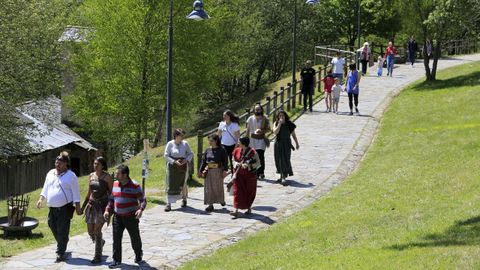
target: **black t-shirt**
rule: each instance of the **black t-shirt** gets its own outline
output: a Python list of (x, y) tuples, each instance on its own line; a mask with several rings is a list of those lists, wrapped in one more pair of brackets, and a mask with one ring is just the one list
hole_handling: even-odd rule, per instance
[(303, 87), (309, 87), (313, 86), (315, 75), (315, 69), (311, 68), (303, 68), (301, 71), (300, 75), (303, 83)]

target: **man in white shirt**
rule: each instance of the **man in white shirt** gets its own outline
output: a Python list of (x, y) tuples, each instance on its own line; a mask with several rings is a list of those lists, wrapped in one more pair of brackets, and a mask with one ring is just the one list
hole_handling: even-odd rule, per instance
[(48, 224), (57, 242), (57, 256), (55, 262), (60, 262), (66, 260), (65, 252), (69, 238), (70, 225), (70, 221), (73, 215), (74, 208), (72, 203), (75, 203), (75, 209), (78, 215), (82, 214), (80, 203), (80, 196), (77, 176), (72, 171), (68, 169), (69, 157), (67, 152), (63, 152), (55, 159), (55, 169), (50, 170), (47, 174), (43, 188), (36, 206), (39, 208), (42, 206), (42, 202), (46, 200), (49, 207)]
[(343, 84), (344, 68), (345, 62), (344, 58), (341, 57), (341, 52), (339, 51), (337, 51), (337, 57), (333, 58), (331, 62), (332, 65), (333, 75), (334, 78), (338, 78), (341, 86)]
[(267, 146), (265, 140), (266, 134), (270, 129), (269, 122), (268, 118), (264, 116), (263, 108), (260, 103), (256, 103), (254, 110), (254, 115), (250, 116), (247, 121), (247, 135), (250, 139), (250, 146), (255, 149), (260, 159), (261, 167), (256, 171), (257, 179), (263, 180), (265, 177), (264, 173), (265, 167), (265, 151)]

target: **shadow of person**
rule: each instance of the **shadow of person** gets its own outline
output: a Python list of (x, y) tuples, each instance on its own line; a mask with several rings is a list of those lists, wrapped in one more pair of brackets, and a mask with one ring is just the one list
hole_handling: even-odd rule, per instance
[(273, 212), (277, 211), (277, 208), (272, 206), (255, 206), (251, 208), (253, 209), (252, 210), (263, 212)]
[(423, 237), (418, 241), (403, 244), (393, 245), (387, 248), (390, 249), (399, 250), (401, 251), (407, 249), (421, 247), (419, 248), (437, 247), (475, 245), (475, 246), (480, 244), (480, 216), (476, 216), (465, 220), (456, 221), (454, 225), (451, 226), (446, 230), (442, 233), (436, 233), (428, 234)]
[(256, 212), (253, 212), (249, 214), (241, 213), (239, 213), (238, 218), (248, 219), (252, 219), (257, 220), (265, 224), (270, 225), (272, 225), (277, 222), (273, 220), (270, 217), (260, 214)]
[(151, 266), (145, 261), (143, 261), (137, 265), (135, 264), (129, 264), (123, 263), (117, 268), (115, 269), (130, 270), (157, 270), (157, 268)]
[(200, 215), (210, 215), (210, 213), (199, 209), (197, 209), (187, 205), (186, 207), (176, 208), (178, 209), (172, 209), (172, 211), (177, 211), (191, 214)]
[(310, 182), (307, 184), (302, 183), (292, 179), (287, 179), (287, 185), (292, 187), (301, 188), (311, 188), (315, 186), (314, 184)]
[(65, 261), (66, 264), (80, 266), (108, 266), (109, 262), (108, 264), (106, 260), (108, 257), (109, 256), (102, 256), (102, 261), (99, 263), (95, 264), (91, 264), (91, 259), (81, 258), (76, 258), (72, 257)]

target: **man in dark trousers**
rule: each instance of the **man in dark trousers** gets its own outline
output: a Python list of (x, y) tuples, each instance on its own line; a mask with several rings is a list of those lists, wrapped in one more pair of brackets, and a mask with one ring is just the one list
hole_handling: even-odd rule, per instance
[(413, 67), (415, 61), (417, 50), (418, 52), (418, 45), (415, 39), (414, 40), (414, 36), (411, 36), (411, 37), (407, 44), (408, 50), (409, 62), (411, 62), (411, 66)]
[(57, 243), (56, 256), (55, 262), (57, 263), (68, 260), (65, 253), (69, 239), (70, 226), (73, 215), (73, 211), (76, 210), (77, 214), (81, 216), (82, 212), (80, 205), (80, 194), (77, 176), (68, 167), (70, 160), (67, 152), (61, 152), (55, 161), (55, 168), (49, 171), (46, 176), (45, 182), (36, 206), (40, 208), (45, 199), (49, 207), (48, 220), (48, 225), (52, 232)]
[(141, 186), (129, 177), (129, 168), (125, 165), (121, 165), (117, 167), (116, 176), (116, 180), (113, 185), (111, 197), (103, 217), (107, 220), (111, 212), (113, 215), (113, 261), (109, 266), (109, 268), (117, 268), (121, 267), (122, 257), (122, 241), (124, 229), (127, 229), (129, 235), (130, 235), (132, 247), (135, 253), (135, 263), (141, 264), (143, 255), (142, 244), (139, 228), (139, 221), (146, 206), (146, 200)]
[(315, 73), (315, 69), (312, 68), (312, 62), (311, 60), (307, 60), (305, 64), (305, 67), (302, 69), (300, 74), (301, 78), (301, 85), (300, 83), (301, 91), (303, 97), (304, 113), (307, 109), (307, 99), (309, 99), (309, 109), (311, 113), (313, 110), (313, 95), (314, 91)]

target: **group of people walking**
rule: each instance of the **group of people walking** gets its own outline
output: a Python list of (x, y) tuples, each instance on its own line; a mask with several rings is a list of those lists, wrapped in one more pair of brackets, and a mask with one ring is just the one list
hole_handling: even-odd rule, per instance
[[(122, 239), (125, 228), (130, 236), (132, 248), (135, 253), (135, 262), (140, 264), (143, 260), (142, 242), (139, 230), (139, 221), (147, 204), (144, 193), (140, 185), (130, 178), (129, 166), (123, 165), (118, 166), (114, 175), (108, 174), (106, 158), (100, 156), (95, 159), (93, 165), (94, 171), (88, 177), (88, 190), (81, 205), (78, 177), (69, 169), (70, 159), (68, 153), (64, 151), (55, 160), (54, 168), (48, 172), (36, 207), (40, 208), (46, 201), (49, 208), (48, 225), (57, 243), (55, 263), (67, 260), (66, 251), (69, 239), (70, 225), (75, 212), (79, 215), (84, 215), (88, 233), (94, 245), (92, 264), (101, 263), (105, 242), (102, 231), (105, 223), (110, 224), (112, 217), (113, 245), (112, 261), (108, 268), (119, 268), (122, 264)], [(214, 212), (214, 204), (226, 206), (224, 180), (229, 172), (231, 176), (226, 186), (227, 191), (233, 195), (233, 209), (230, 213), (233, 219), (239, 218), (239, 210), (245, 210), (244, 215), (250, 215), (257, 190), (257, 180), (265, 179), (265, 150), (270, 144), (267, 134), (272, 131), (268, 119), (264, 114), (261, 104), (256, 104), (253, 115), (247, 120), (247, 136), (241, 137), (238, 117), (229, 110), (225, 111), (217, 132), (208, 137), (209, 146), (203, 153), (198, 177), (205, 178), (204, 195), (205, 212)], [(166, 162), (166, 181), (165, 185), (166, 201), (165, 212), (172, 211), (172, 204), (181, 201), (181, 207), (186, 207), (188, 195), (187, 181), (191, 174), (192, 169), (189, 165), (194, 153), (185, 138), (185, 131), (179, 128), (173, 131), (173, 139), (166, 144), (164, 155)], [(278, 182), (286, 186), (286, 177), (294, 175), (290, 159), (292, 150), (300, 147), (295, 132), (296, 126), (290, 121), (287, 112), (278, 111), (273, 126), (273, 131), (276, 136), (274, 147), (274, 155), (277, 172), (280, 176)], [(295, 148), (292, 144), (292, 137), (295, 142)]]
[(88, 233), (94, 245), (94, 256), (90, 263), (97, 264), (101, 262), (105, 241), (103, 237), (102, 229), (105, 223), (109, 224), (112, 217), (113, 245), (113, 261), (109, 264), (109, 268), (116, 268), (121, 267), (122, 257), (122, 245), (123, 231), (127, 230), (131, 240), (131, 244), (135, 254), (135, 263), (141, 263), (143, 255), (139, 226), (139, 221), (146, 206), (146, 201), (141, 186), (130, 178), (129, 166), (121, 165), (117, 167), (114, 181), (107, 171), (107, 161), (102, 157), (97, 157), (93, 164), (94, 172), (89, 175), (88, 191), (81, 207), (80, 204), (80, 195), (77, 175), (69, 169), (70, 158), (67, 152), (63, 152), (55, 159), (55, 168), (48, 172), (36, 207), (41, 208), (45, 200), (49, 206), (48, 224), (57, 243), (56, 256), (55, 262), (61, 262), (67, 259), (65, 252), (68, 245), (71, 220), (75, 212), (79, 215), (84, 215)]
[[(361, 65), (361, 71), (357, 70), (357, 65), (354, 63), (348, 65), (348, 72), (346, 72), (346, 81), (343, 85), (344, 69), (347, 62), (343, 59), (339, 50), (336, 56), (331, 61), (331, 69), (329, 69), (327, 75), (321, 80), (323, 83), (326, 108), (326, 112), (339, 113), (338, 106), (342, 90), (347, 92), (349, 107), (349, 115), (359, 114), (359, 97), (361, 77), (367, 74), (367, 68), (372, 65), (373, 55), (368, 42), (365, 42), (362, 47), (357, 50), (358, 63)], [(314, 87), (314, 77), (315, 71), (311, 66), (311, 61), (307, 61), (300, 74), (302, 79), (301, 85), (304, 98), (304, 113), (307, 109), (306, 99), (311, 95), (305, 93), (310, 93)], [(382, 77), (384, 61), (386, 60), (387, 64), (387, 76), (393, 77), (393, 69), (395, 60), (396, 50), (392, 42), (389, 42), (384, 56), (378, 56), (378, 66), (377, 75)], [(418, 48), (413, 36), (408, 43), (409, 53), (409, 60), (413, 66), (415, 59), (416, 51)], [(312, 111), (312, 105), (309, 104), (310, 111)]]
[[(295, 132), (295, 124), (289, 120), (288, 114), (284, 111), (279, 111), (276, 116), (272, 130), (269, 122), (260, 103), (256, 103), (252, 114), (246, 121), (246, 136), (241, 137), (239, 119), (231, 110), (226, 110), (223, 114), (223, 120), (219, 125), (216, 133), (208, 136), (209, 147), (204, 151), (197, 176), (205, 179), (204, 190), (204, 196), (205, 212), (214, 212), (214, 203), (225, 207), (225, 196), (224, 179), (230, 174), (230, 180), (227, 184), (227, 191), (234, 196), (234, 209), (231, 213), (233, 218), (237, 218), (241, 209), (246, 210), (245, 214), (250, 214), (252, 205), (256, 195), (257, 180), (263, 180), (265, 176), (265, 149), (270, 146), (270, 140), (266, 135), (272, 131), (276, 136), (274, 144), (274, 156), (276, 168), (279, 175), (277, 182), (287, 185), (286, 177), (294, 175), (290, 161), (292, 149), (299, 149), (299, 144)], [(180, 196), (182, 200), (181, 207), (187, 207), (187, 181), (192, 169), (186, 164), (194, 157), (188, 142), (183, 139), (185, 134), (184, 130), (177, 128), (174, 132), (174, 139), (166, 144), (164, 156), (167, 161), (166, 187), (167, 201), (165, 212), (172, 211), (171, 204)], [(292, 138), (295, 143), (295, 148), (292, 144)]]
[[(130, 178), (129, 166), (121, 165), (117, 167), (114, 177), (107, 172), (107, 163), (104, 157), (97, 157), (93, 164), (94, 171), (89, 176), (88, 190), (82, 205), (77, 176), (69, 168), (70, 159), (67, 152), (62, 152), (55, 160), (55, 168), (48, 172), (37, 205), (39, 209), (46, 201), (49, 207), (48, 224), (57, 243), (56, 254), (56, 263), (67, 260), (65, 253), (69, 239), (70, 222), (75, 212), (79, 215), (84, 215), (88, 233), (94, 245), (92, 264), (101, 263), (105, 242), (102, 231), (105, 223), (109, 224), (112, 217), (113, 245), (113, 261), (109, 264), (110, 268), (122, 267), (122, 239), (125, 228), (129, 234), (135, 255), (135, 263), (141, 263), (143, 255), (139, 226), (139, 221), (147, 205), (144, 193), (140, 185)], [(279, 176), (277, 182), (287, 186), (286, 178), (293, 175), (291, 156), (292, 150), (298, 150), (300, 146), (295, 132), (296, 126), (289, 118), (288, 113), (282, 110), (277, 111), (271, 126), (261, 104), (257, 103), (253, 110), (253, 114), (246, 120), (246, 136), (241, 137), (239, 118), (231, 110), (226, 110), (216, 132), (208, 137), (209, 146), (202, 155), (198, 177), (205, 179), (204, 196), (205, 212), (213, 212), (215, 204), (226, 205), (225, 192), (233, 195), (233, 209), (230, 213), (235, 220), (240, 216), (239, 210), (245, 210), (244, 215), (250, 215), (257, 191), (257, 180), (265, 180), (265, 150), (271, 145), (267, 135), (271, 132), (275, 135), (274, 148), (274, 157), (276, 172)], [(172, 204), (180, 200), (182, 208), (187, 206), (188, 192), (187, 182), (193, 171), (191, 164), (194, 154), (185, 138), (185, 130), (178, 128), (173, 131), (173, 140), (169, 141), (165, 147), (164, 156), (166, 163), (166, 181), (165, 185), (166, 201), (165, 212), (172, 211)], [(349, 102), (350, 114), (359, 113), (358, 104), (361, 76), (355, 63), (349, 65), (344, 89), (343, 82), (345, 61), (339, 51), (331, 63), (332, 67), (327, 76), (323, 79), (327, 112), (338, 112), (338, 106), (341, 90), (347, 91)], [(301, 91), (304, 96), (304, 111), (312, 110), (312, 98), (316, 73), (311, 61), (307, 61), (301, 72)], [(359, 59), (362, 66), (361, 73), (365, 74), (371, 51), (366, 43), (359, 50)], [(385, 54), (388, 75), (392, 77), (395, 49), (390, 41)], [(408, 45), (410, 53), (409, 58), (413, 66), (417, 44), (412, 37)], [(379, 69), (383, 62), (383, 58), (379, 56)], [(229, 179), (225, 190), (224, 179)]]

